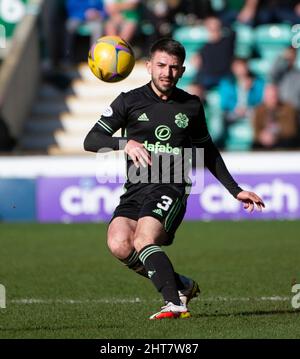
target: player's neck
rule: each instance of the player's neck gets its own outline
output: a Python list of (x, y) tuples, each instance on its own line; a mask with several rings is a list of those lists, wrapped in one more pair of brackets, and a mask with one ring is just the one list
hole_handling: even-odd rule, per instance
[(165, 101), (166, 100), (168, 100), (171, 95), (173, 91), (173, 89), (172, 89), (166, 93), (162, 93), (159, 89), (158, 90), (152, 81), (151, 82), (151, 86), (152, 90), (156, 93), (157, 96), (161, 98), (161, 99)]

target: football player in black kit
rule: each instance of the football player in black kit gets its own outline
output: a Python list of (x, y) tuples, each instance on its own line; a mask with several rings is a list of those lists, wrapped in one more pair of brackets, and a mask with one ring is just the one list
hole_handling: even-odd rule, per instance
[[(252, 212), (255, 204), (260, 211), (264, 206), (262, 199), (254, 193), (242, 190), (234, 180), (228, 171), (219, 152), (212, 141), (207, 129), (203, 107), (198, 97), (191, 95), (175, 86), (184, 72), (185, 49), (178, 41), (163, 38), (154, 43), (150, 51), (150, 57), (146, 64), (151, 80), (148, 84), (126, 93), (121, 93), (103, 113), (101, 117), (85, 138), (84, 147), (87, 151), (97, 152), (104, 148), (114, 150), (123, 149), (127, 156), (127, 180), (125, 184), (125, 190), (109, 224), (107, 236), (108, 246), (113, 255), (131, 269), (151, 280), (164, 299), (164, 305), (160, 311), (150, 316), (150, 319), (177, 318), (189, 318), (190, 313), (187, 307), (188, 302), (199, 293), (199, 286), (195, 281), (175, 272), (171, 262), (161, 247), (172, 243), (175, 232), (184, 217), (186, 208), (188, 181), (183, 179), (179, 184), (171, 174), (167, 182), (159, 174), (150, 172), (160, 155), (169, 155), (172, 159), (168, 170), (174, 170), (177, 158), (182, 161), (184, 149), (193, 147), (204, 148), (204, 163), (209, 170), (246, 209)], [(111, 137), (119, 128), (126, 137)], [(140, 178), (138, 182), (132, 179)]]

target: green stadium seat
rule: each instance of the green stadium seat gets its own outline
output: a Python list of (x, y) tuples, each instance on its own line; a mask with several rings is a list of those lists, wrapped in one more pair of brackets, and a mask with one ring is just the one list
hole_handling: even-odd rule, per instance
[(191, 52), (193, 53), (197, 51), (199, 49), (207, 42), (208, 38), (208, 34), (206, 28), (203, 26), (184, 26), (186, 27), (181, 27), (175, 30), (173, 36), (174, 39), (182, 43), (186, 49), (187, 52)]
[(267, 79), (267, 77), (270, 71), (271, 66), (273, 63), (274, 62), (263, 58), (261, 59), (253, 59), (249, 60), (249, 67), (252, 72), (256, 75), (264, 79)]
[(226, 149), (230, 151), (245, 151), (250, 150), (253, 142), (253, 130), (251, 125), (251, 121), (247, 118), (244, 119), (239, 121), (231, 125), (228, 130), (228, 137), (226, 141)]
[(186, 56), (185, 65), (186, 69), (184, 74), (182, 78), (179, 80), (178, 85), (178, 86), (182, 88), (186, 88), (189, 84), (190, 85), (193, 79), (196, 74), (196, 68), (192, 65), (191, 61), (191, 57), (196, 53), (188, 52), (187, 51)]
[(213, 140), (215, 141), (220, 138), (223, 132), (223, 127), (222, 112), (220, 104), (220, 95), (217, 89), (213, 89), (208, 92), (206, 98), (206, 102), (205, 110), (207, 121), (208, 128)]
[(297, 55), (296, 64), (299, 69), (300, 67), (300, 48), (298, 48), (297, 51)]
[(254, 32), (252, 28), (250, 26), (238, 23), (233, 24), (233, 28), (236, 33), (236, 35), (235, 56), (243, 58), (248, 58), (252, 55), (254, 40)]
[(77, 31), (78, 35), (83, 36), (90, 36), (91, 34), (91, 29), (89, 24), (87, 23), (85, 24), (81, 24), (78, 29)]
[(273, 60), (287, 47), (292, 44), (291, 43), (292, 36), (291, 27), (289, 24), (269, 24), (258, 26), (255, 30), (255, 46), (262, 58), (269, 60)]

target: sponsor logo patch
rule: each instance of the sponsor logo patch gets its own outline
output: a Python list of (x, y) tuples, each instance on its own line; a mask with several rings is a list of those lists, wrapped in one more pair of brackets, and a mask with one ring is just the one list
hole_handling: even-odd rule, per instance
[(168, 126), (164, 125), (159, 125), (155, 130), (155, 134), (156, 138), (162, 141), (167, 141), (171, 136), (171, 130)]

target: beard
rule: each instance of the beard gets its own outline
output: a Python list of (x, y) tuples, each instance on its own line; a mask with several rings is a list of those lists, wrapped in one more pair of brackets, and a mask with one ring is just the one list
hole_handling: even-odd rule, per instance
[(161, 93), (166, 94), (170, 93), (174, 88), (176, 85), (178, 81), (178, 79), (174, 80), (176, 79), (168, 80), (171, 81), (167, 84), (163, 84), (160, 79), (152, 77), (152, 81), (157, 89), (161, 92)]

